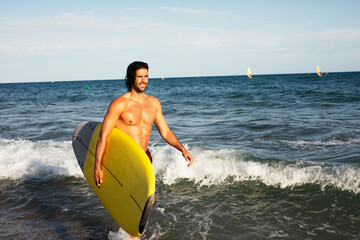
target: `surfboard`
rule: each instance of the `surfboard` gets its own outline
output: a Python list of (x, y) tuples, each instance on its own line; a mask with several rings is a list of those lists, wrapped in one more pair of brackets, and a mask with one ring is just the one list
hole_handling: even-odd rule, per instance
[(73, 135), (72, 142), (73, 149), (80, 167), (86, 179), (93, 190), (106, 209), (118, 224), (129, 234), (136, 237), (141, 236), (145, 227), (154, 198), (155, 186), (155, 177), (153, 168), (149, 159), (141, 147), (130, 137), (120, 130), (115, 128), (107, 139), (107, 144), (102, 163), (103, 177), (103, 182), (100, 188), (95, 184), (94, 173), (95, 154), (97, 142), (102, 124), (98, 122), (83, 122), (77, 126)]

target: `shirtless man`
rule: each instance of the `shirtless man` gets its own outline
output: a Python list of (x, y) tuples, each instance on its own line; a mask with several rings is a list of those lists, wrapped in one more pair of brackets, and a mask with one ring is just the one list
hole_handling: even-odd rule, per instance
[(147, 154), (152, 162), (148, 146), (151, 134), (152, 124), (154, 123), (163, 139), (168, 143), (180, 151), (185, 159), (188, 163), (188, 167), (192, 165), (193, 159), (191, 155), (178, 140), (175, 135), (170, 129), (162, 113), (160, 102), (157, 98), (144, 94), (148, 83), (148, 64), (141, 62), (134, 62), (128, 66), (126, 80), (128, 92), (116, 99), (112, 101), (104, 118), (102, 128), (99, 136), (97, 145), (94, 172), (95, 182), (99, 188), (103, 181), (103, 173), (101, 169), (101, 164), (106, 147), (106, 140), (114, 128), (118, 128), (135, 140)]

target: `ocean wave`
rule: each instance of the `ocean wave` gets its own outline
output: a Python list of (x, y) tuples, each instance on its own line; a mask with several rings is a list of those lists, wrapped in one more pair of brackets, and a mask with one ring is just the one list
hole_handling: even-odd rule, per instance
[(256, 139), (255, 141), (259, 143), (271, 145), (284, 144), (294, 149), (316, 149), (328, 147), (345, 146), (350, 146), (359, 145), (360, 143), (360, 139), (354, 139), (340, 140), (334, 139), (322, 141), (317, 141), (297, 140), (286, 140), (272, 141), (261, 139)]
[(0, 165), (2, 166), (0, 170), (0, 179), (11, 179), (13, 180), (39, 178), (51, 178), (55, 176), (71, 176), (82, 177), (83, 175), (79, 167), (72, 150), (71, 141), (62, 142), (46, 141), (40, 141), (34, 142), (27, 140), (12, 140), (0, 139)]
[[(228, 149), (212, 149), (200, 147), (188, 147), (195, 161), (191, 167), (187, 167), (187, 163), (180, 152), (168, 145), (161, 146), (154, 143), (150, 148), (154, 161), (154, 169), (157, 181), (161, 181), (168, 185), (175, 184), (180, 180), (192, 181), (196, 184), (202, 186), (220, 185), (235, 181), (260, 181), (268, 186), (283, 188), (290, 188), (307, 184), (318, 184), (323, 190), (327, 187), (334, 187), (344, 191), (349, 191), (356, 194), (360, 193), (360, 167), (356, 165), (336, 165), (313, 162), (299, 161), (288, 161), (259, 159), (244, 151)], [(0, 179), (24, 180), (29, 179), (43, 179), (59, 177), (83, 177), (72, 149), (71, 141), (60, 142), (50, 141), (44, 141), (12, 140), (0, 139), (0, 163), (2, 167), (0, 171)]]
[(354, 145), (356, 145), (360, 144), (360, 139), (355, 139), (341, 140), (331, 139), (333, 140), (323, 141), (303, 141), (305, 140), (289, 141), (286, 140), (280, 141), (294, 147), (298, 148), (315, 147), (320, 148), (332, 146)]
[(266, 185), (282, 188), (294, 187), (309, 184), (315, 184), (320, 185), (322, 189), (329, 187), (334, 187), (345, 191), (349, 191), (357, 194), (360, 193), (360, 167), (352, 165), (334, 165), (301, 161), (292, 162), (282, 161), (263, 161), (254, 157), (244, 151), (223, 149), (219, 150), (204, 149), (196, 148), (190, 149), (195, 159), (194, 165), (187, 169), (186, 163), (180, 152), (167, 146), (165, 147), (152, 147), (151, 150), (154, 154), (154, 167), (157, 178), (162, 180), (166, 184), (171, 185), (182, 179), (193, 181), (201, 186), (206, 186), (224, 184), (230, 181), (260, 181)]

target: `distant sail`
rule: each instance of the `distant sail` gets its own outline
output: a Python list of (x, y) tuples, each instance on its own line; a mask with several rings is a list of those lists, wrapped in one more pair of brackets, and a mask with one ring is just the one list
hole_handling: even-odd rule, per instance
[(247, 75), (249, 78), (252, 78), (251, 72), (251, 68), (249, 66), (248, 70)]
[(319, 66), (317, 66), (317, 72), (318, 76), (322, 76), (322, 73)]

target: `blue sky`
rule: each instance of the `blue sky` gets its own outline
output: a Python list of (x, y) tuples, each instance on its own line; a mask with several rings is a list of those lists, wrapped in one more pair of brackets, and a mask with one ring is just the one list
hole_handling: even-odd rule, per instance
[(318, 64), (324, 72), (360, 71), (360, 1), (341, 0), (335, 1), (327, 0), (277, 1), (273, 0), (233, 1), (226, 0), (218, 1), (116, 1), (84, 0), (72, 1), (0, 0), (0, 83), (13, 82), (56, 81), (108, 79), (123, 79), (128, 64), (136, 60), (148, 62), (150, 66), (150, 78), (200, 76), (245, 75), (249, 66), (254, 74), (301, 73), (315, 72)]

